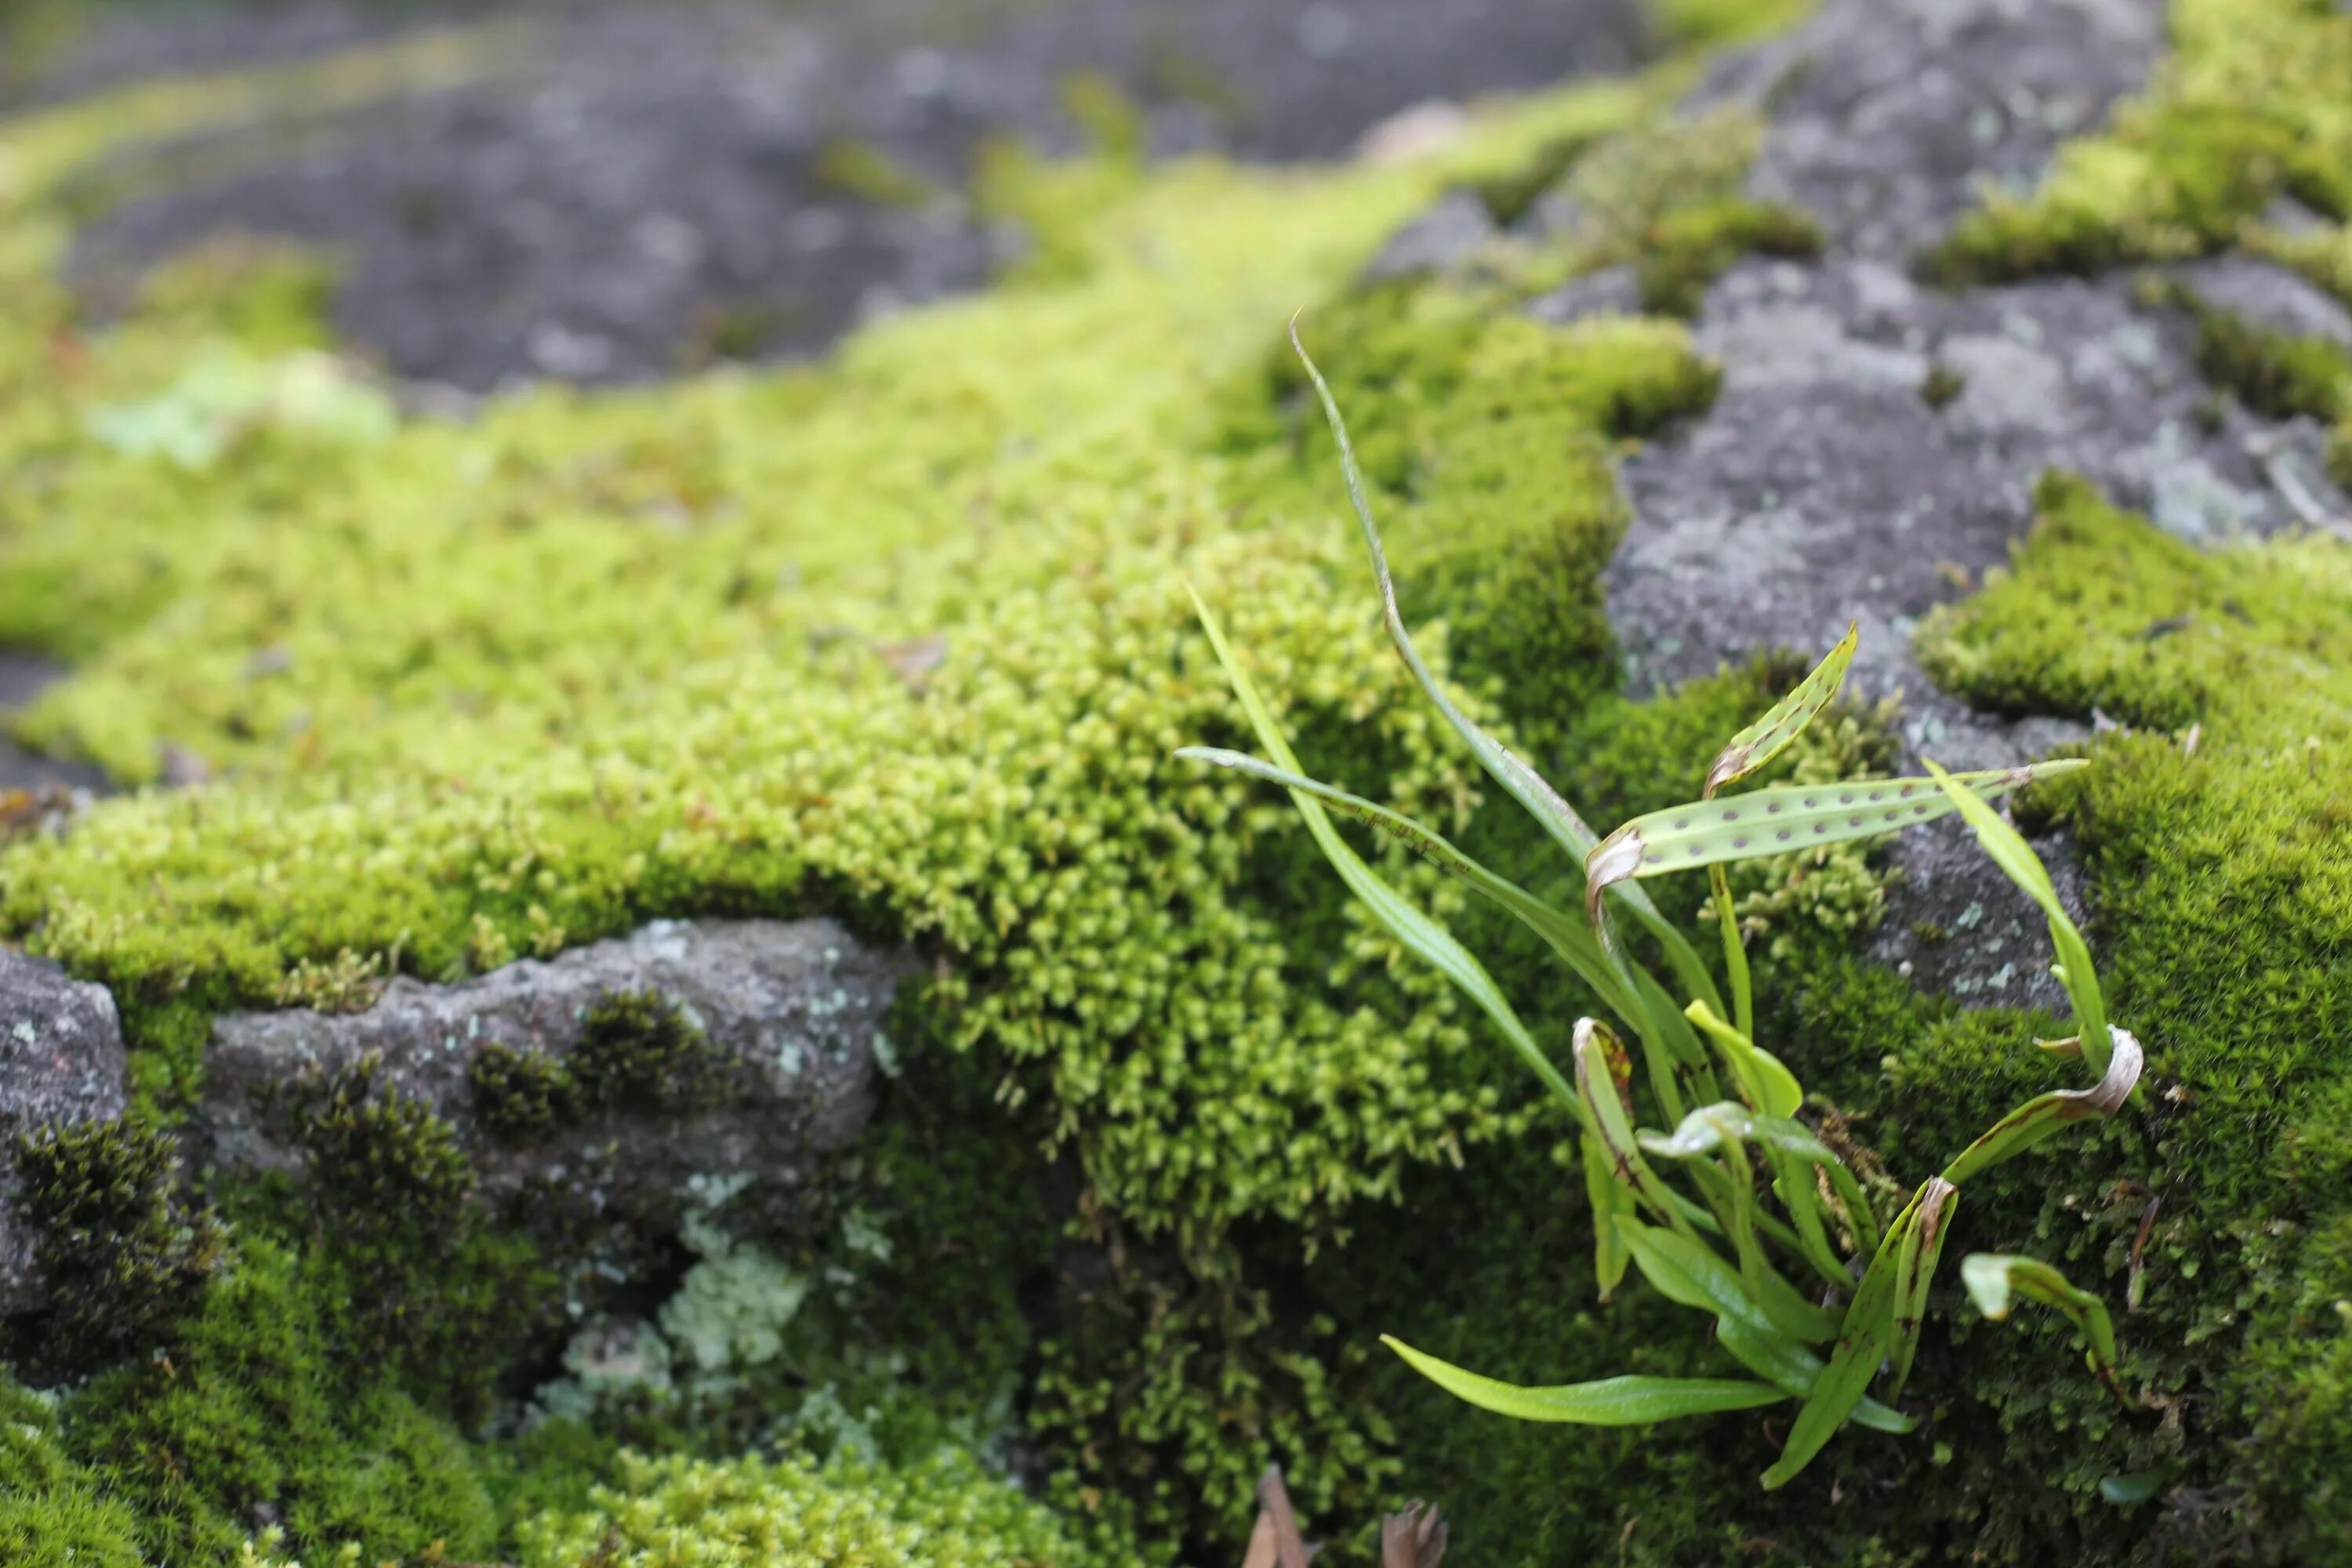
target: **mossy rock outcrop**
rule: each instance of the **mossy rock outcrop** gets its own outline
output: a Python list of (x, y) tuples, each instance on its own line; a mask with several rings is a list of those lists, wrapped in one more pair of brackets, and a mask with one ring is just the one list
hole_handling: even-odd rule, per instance
[[(384, 128), (422, 91), (500, 93), (512, 41), (428, 31), (244, 76), (132, 84), (0, 120), (0, 639), (72, 667), (12, 723), (21, 742), (105, 768), (119, 795), (29, 796), (0, 813), (0, 929), (112, 997), (128, 1047), (119, 1093), (84, 1128), (26, 1126), (1, 1223), (32, 1215), (76, 1301), (11, 1321), (0, 1388), (0, 1551), (74, 1563), (738, 1560), (743, 1539), (786, 1561), (1161, 1563), (1238, 1559), (1260, 1471), (1276, 1462), (1331, 1563), (1371, 1562), (1382, 1510), (1433, 1498), (1465, 1560), (1502, 1563), (2352, 1563), (2352, 16), (2315, 0), (1779, 5), (1661, 5), (1673, 49), (1640, 73), (1400, 116), (1328, 163), (1160, 157), (1198, 73), (1065, 82), (1041, 110), (1068, 156), (992, 146), (973, 175), (871, 146), (834, 163), (923, 180), (825, 192), (877, 236), (930, 220), (1007, 237), (985, 287), (858, 326), (818, 359), (616, 391), (537, 384), (476, 402), (343, 356), (384, 274), (246, 238), (174, 253), (94, 315), (66, 280), (249, 205), (277, 152), (236, 127)], [(1211, 604), (1317, 773), (1408, 810), (1568, 906), (1582, 884), (1426, 713), (1383, 637), (1327, 437), (1281, 329), (1301, 304), (1389, 530), (1407, 618), (1454, 689), (1600, 823), (1687, 798), (1714, 748), (1853, 619), (1865, 631), (1853, 697), (1789, 763), (1806, 781), (2077, 752), (2094, 765), (2018, 803), (2149, 1058), (2142, 1100), (1970, 1189), (1958, 1244), (2047, 1257), (2116, 1307), (2125, 1400), (2097, 1384), (2057, 1321), (1993, 1325), (1939, 1287), (1897, 1436), (1848, 1430), (1789, 1488), (1759, 1491), (1778, 1413), (1620, 1431), (1528, 1426), (1460, 1406), (1384, 1357), (1381, 1331), (1517, 1382), (1725, 1372), (1709, 1335), (1638, 1281), (1597, 1299), (1591, 1218), (1558, 1120), (1470, 1008), (1346, 901), (1288, 806), (1171, 755), (1248, 736), (1185, 593)], [(1893, 1193), (2061, 1074), (2041, 921), (1952, 834), (1927, 832), (1737, 876), (1765, 1005), (1760, 1028)], [(662, 932), (830, 930), (860, 975), (851, 1077), (810, 1102), (770, 1036), (814, 1024), (824, 965), (774, 1007), (662, 980)], [(1388, 845), (1378, 864), (1479, 952), (1553, 1052), (1593, 1000), (1433, 868)], [(413, 260), (450, 211), (371, 238)], [(679, 323), (614, 339), (634, 376)], [(538, 371), (604, 375), (549, 338)], [(604, 1204), (625, 1178), (660, 1187), (660, 1205)]]

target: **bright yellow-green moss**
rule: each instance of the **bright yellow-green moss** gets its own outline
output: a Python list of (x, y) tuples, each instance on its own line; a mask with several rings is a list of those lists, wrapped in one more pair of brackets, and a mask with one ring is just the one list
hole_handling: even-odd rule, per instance
[(1084, 1544), (1044, 1509), (965, 1458), (947, 1453), (907, 1470), (880, 1470), (853, 1464), (820, 1466), (795, 1459), (716, 1464), (685, 1459), (652, 1461), (628, 1456), (620, 1486), (594, 1493), (591, 1510), (531, 1521), (520, 1530), (522, 1568), (565, 1568), (590, 1561), (618, 1568), (1002, 1568), (1014, 1563), (1044, 1568), (1108, 1568), (1125, 1559)]
[(2231, 243), (2276, 195), (2290, 195), (2338, 221), (2352, 217), (2352, 15), (2315, 0), (2173, 0), (2170, 15), (2176, 48), (2143, 95), (2118, 106), (2108, 131), (2066, 144), (2042, 186), (2028, 197), (1997, 197), (1958, 223), (1933, 258), (1933, 270), (1951, 281), (2006, 279), (2052, 270), (2087, 271), (2130, 260), (2160, 260), (2206, 253)]
[[(139, 781), (175, 748), (220, 773), (209, 787), (110, 801), (59, 841), (18, 844), (0, 864), (0, 924), (122, 997), (146, 1096), (166, 1109), (194, 1088), (209, 1009), (347, 992), (392, 969), (450, 977), (678, 913), (838, 911), (939, 955), (925, 1027), (979, 1059), (1087, 1180), (1088, 1211), (1157, 1259), (1196, 1310), (1148, 1364), (1125, 1331), (1069, 1352), (1036, 1416), (1080, 1500), (1141, 1512), (1162, 1536), (1240, 1518), (1258, 1465), (1282, 1458), (1311, 1507), (1370, 1507), (1384, 1433), (1312, 1360), (1329, 1342), (1265, 1312), (1231, 1239), (1237, 1226), (1278, 1222), (1314, 1246), (1402, 1179), (1517, 1124), (1519, 1089), (1472, 1040), (1444, 988), (1340, 906), (1290, 816), (1167, 760), (1177, 744), (1244, 734), (1181, 593), (1187, 576), (1223, 609), (1290, 718), (1334, 775), (1454, 824), (1477, 802), (1469, 770), (1410, 700), (1380, 637), (1322, 447), (1302, 442), (1265, 366), (1292, 309), (1345, 298), (1363, 260), (1433, 194), (1635, 124), (1688, 81), (1684, 68), (1483, 111), (1465, 142), (1415, 164), (1285, 171), (992, 157), (980, 196), (1038, 237), (1031, 264), (991, 292), (860, 331), (824, 365), (612, 395), (546, 389), (493, 404), (470, 426), (359, 419), (365, 384), (319, 366), (319, 266), (215, 253), (167, 268), (127, 322), (87, 331), (55, 282), (69, 175), (110, 134), (163, 133), (236, 112), (261, 86), (148, 92), (112, 120), (79, 110), (9, 127), (11, 184), (0, 202), (0, 636), (79, 661), (24, 730)], [(1434, 296), (1402, 305), (1379, 348), (1407, 387), (1367, 428), (1396, 449), (1401, 542), (1420, 566), (1416, 617), (1450, 617), (1482, 712), (1501, 694), (1557, 725), (1612, 669), (1593, 580), (1623, 523), (1610, 464), (1617, 444), (1704, 406), (1716, 383), (1675, 324), (1482, 322)], [(205, 1432), (201, 1406), (161, 1394), (89, 1425), (94, 1452), (169, 1454)], [(170, 1514), (219, 1552), (219, 1472)], [(379, 58), (328, 68), (344, 96), (384, 85)], [(289, 1542), (309, 1554), (338, 1540), (331, 1518)], [(1394, 873), (1442, 907), (1458, 896), (1402, 866)], [(188, 365), (211, 356), (236, 370), (190, 384)]]

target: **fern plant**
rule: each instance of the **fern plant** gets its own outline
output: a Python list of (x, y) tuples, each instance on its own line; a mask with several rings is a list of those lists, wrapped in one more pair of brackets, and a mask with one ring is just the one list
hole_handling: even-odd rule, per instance
[[(1202, 747), (1177, 753), (1283, 786), (1340, 879), (1397, 942), (1435, 966), (1480, 1008), (1576, 1127), (1595, 1230), (1595, 1273), (1604, 1300), (1632, 1268), (1669, 1300), (1715, 1316), (1717, 1343), (1747, 1374), (1709, 1379), (1626, 1376), (1546, 1388), (1505, 1384), (1387, 1338), (1396, 1354), (1469, 1404), (1527, 1420), (1620, 1426), (1800, 1401), (1781, 1452), (1761, 1478), (1769, 1489), (1793, 1479), (1847, 1422), (1900, 1434), (1916, 1424), (1895, 1408), (1918, 1345), (1928, 1293), (1961, 1195), (1975, 1176), (2084, 1119), (2115, 1115), (2138, 1082), (2144, 1054), (2131, 1034), (2109, 1024), (2088, 949), (2030, 846), (1988, 803), (2025, 784), (2089, 765), (2076, 759), (1955, 775), (1930, 762), (1925, 777), (1720, 793), (1770, 763), (1836, 696), (1857, 644), (1853, 627), (1789, 694), (1727, 742), (1690, 803), (1633, 818), (1603, 838), (1535, 771), (1460, 711), (1419, 655), (1402, 617), (1387, 560), (1339, 408), (1293, 329), (1292, 342), (1323, 405), (1369, 552), (1389, 637), (1425, 695), (1493, 778), (1587, 874), (1583, 909), (1559, 909), (1475, 860), (1423, 824), (1307, 776), (1204, 603), (1195, 609), (1266, 757)], [(1886, 833), (1958, 812), (1988, 854), (2045, 912), (2075, 1032), (2042, 1048), (2083, 1062), (2093, 1085), (2046, 1092), (1999, 1119), (1882, 1225), (1849, 1166), (1798, 1116), (1805, 1092), (1787, 1066), (1756, 1041), (1751, 981), (1724, 869), (1731, 862)], [(1379, 876), (1336, 830), (1334, 813), (1388, 834), (1528, 926), (1612, 1015), (1575, 1022), (1568, 1072), (1554, 1063), (1476, 957)], [(2091, 1368), (2121, 1398), (2115, 1340), (2105, 1305), (2046, 1264), (2021, 1257), (1973, 1256), (1962, 1261), (1963, 1279), (1986, 1317), (2001, 1318), (2017, 1296), (2064, 1310), (2088, 1342)], [(1730, 1004), (1688, 937), (1656, 908), (1643, 881), (1699, 868), (1710, 876)], [(1654, 973), (1627, 945), (1628, 922), (1654, 939), (1666, 974)], [(1659, 1113), (1661, 1128), (1636, 1125), (1645, 1109)]]

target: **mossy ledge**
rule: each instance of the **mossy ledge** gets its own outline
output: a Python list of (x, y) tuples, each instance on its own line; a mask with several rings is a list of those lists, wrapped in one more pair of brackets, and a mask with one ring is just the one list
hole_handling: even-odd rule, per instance
[[(151, 1347), (54, 1402), (0, 1383), (0, 1538), (72, 1563), (234, 1562), (257, 1532), (305, 1558), (567, 1555), (605, 1527), (775, 1529), (783, 1501), (835, 1510), (855, 1546), (924, 1530), (960, 1552), (1090, 1563), (1231, 1552), (1258, 1466), (1279, 1458), (1309, 1515), (1344, 1535), (1409, 1489), (1437, 1496), (1497, 1563), (2010, 1563), (2339, 1558), (2351, 1411), (2341, 995), (2342, 550), (2317, 539), (2200, 553), (2062, 481), (2011, 572), (1921, 634), (1937, 678), (1983, 705), (2118, 718), (2091, 781), (2025, 805), (2086, 846), (2118, 999), (2158, 1052), (2149, 1112), (1989, 1193), (1970, 1219), (2118, 1295), (2137, 1259), (2147, 1300), (2121, 1326), (2149, 1418), (2116, 1415), (2053, 1328), (1963, 1332), (1922, 1357), (1932, 1430), (1900, 1449), (1839, 1447), (1817, 1493), (1758, 1501), (1751, 1434), (1728, 1422), (1675, 1441), (1537, 1431), (1443, 1407), (1366, 1352), (1380, 1328), (1535, 1381), (1717, 1364), (1635, 1290), (1604, 1310), (1561, 1285), (1591, 1237), (1515, 1078), (1444, 992), (1337, 900), (1289, 814), (1163, 761), (1174, 744), (1243, 738), (1175, 579), (1214, 601), (1321, 773), (1439, 822), (1499, 865), (1540, 865), (1428, 724), (1365, 610), (1360, 568), (1276, 326), (1302, 299), (1359, 427), (1425, 647), (1597, 815), (1667, 804), (1674, 769), (1748, 718), (1778, 673), (1727, 673), (1643, 709), (1622, 703), (1597, 578), (1623, 525), (1612, 456), (1706, 412), (1719, 380), (1675, 321), (1614, 318), (1556, 331), (1497, 309), (1496, 279), (1358, 289), (1355, 270), (1394, 226), (1449, 184), (1511, 193), (1595, 149), (1643, 142), (1689, 69), (1503, 107), (1429, 162), (1312, 172), (995, 159), (983, 194), (1038, 234), (1030, 268), (992, 294), (864, 332), (827, 365), (606, 397), (541, 389), (465, 426), (393, 421), (339, 373), (316, 410), (318, 264), (199, 255), (157, 278), (142, 310), (105, 333), (83, 330), (50, 274), (69, 226), (48, 185), (95, 147), (101, 117), (69, 110), (28, 125), (0, 222), (0, 454), (37, 477), (36, 500), (0, 513), (0, 632), (79, 661), (26, 730), (143, 779), (183, 752), (217, 770), (204, 789), (122, 799), (0, 860), (0, 919), (122, 997), (148, 1112), (169, 1117), (201, 1095), (211, 1016), (409, 975), (454, 979), (672, 915), (837, 912), (939, 963), (902, 1029), (910, 1080), (871, 1134), (869, 1195), (815, 1237), (760, 1234), (711, 1189), (698, 1248), (613, 1311), (662, 1326), (680, 1300), (711, 1307), (719, 1375), (670, 1384), (485, 1350), (561, 1339), (560, 1246), (488, 1213), (445, 1120), (343, 1078), (300, 1113), (331, 1182), (231, 1184), (226, 1268)], [(1852, 958), (1842, 939), (1875, 885), (1862, 862), (1810, 904), (1759, 883), (1764, 993), (1855, 1134), (1905, 1174), (2027, 1089), (2027, 1015), (1958, 1012)], [(1744, 250), (1803, 251), (1813, 237), (1715, 193), (1612, 261), (1651, 266), (1679, 309)], [(2327, 201), (2334, 18), (2281, 4), (2243, 30), (2294, 58), (2318, 162), (2224, 203), (2231, 225), (2282, 188)], [(470, 1085), (519, 1142), (573, 1113), (579, 1077), (499, 1063)], [(2004, 258), (2016, 273), (2174, 253), (2128, 237), (2078, 216)], [(568, 1379), (625, 1384), (601, 1409), (504, 1442), (478, 1425)], [(1537, 960), (1411, 861), (1386, 867), (1527, 987)], [(137, 435), (230, 390), (235, 464)], [(141, 96), (116, 117), (168, 133), (238, 102), (235, 93)], [(2180, 82), (2241, 36), (2184, 0)], [(955, 1454), (1042, 1469), (1052, 1515)], [(1692, 27), (1738, 27), (1781, 6), (1677, 5)], [(2118, 1512), (2099, 1482), (2154, 1471), (2158, 1496)], [(1885, 734), (1856, 714), (1841, 763), (1884, 760)]]

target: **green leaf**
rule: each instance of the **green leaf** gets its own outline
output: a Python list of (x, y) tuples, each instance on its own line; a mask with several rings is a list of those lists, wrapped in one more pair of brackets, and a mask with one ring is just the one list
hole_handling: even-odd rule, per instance
[(1642, 1156), (1611, 1058), (1623, 1059), (1623, 1046), (1605, 1025), (1587, 1016), (1577, 1021), (1571, 1035), (1575, 1085), (1588, 1133), (1602, 1144), (1604, 1155), (1615, 1177), (1625, 1183), (1635, 1198), (1677, 1230), (1688, 1229), (1689, 1222), (1671, 1191), (1661, 1183)]
[(1630, 1217), (1634, 1212), (1630, 1188), (1616, 1177), (1601, 1140), (1589, 1135), (1580, 1141), (1580, 1155), (1595, 1233), (1595, 1269), (1601, 1300), (1609, 1300), (1626, 1272), (1630, 1255), (1615, 1221), (1621, 1216)]
[(1910, 1235), (1928, 1188), (1923, 1185), (1885, 1233), (1849, 1307), (1829, 1363), (1794, 1421), (1780, 1458), (1762, 1475), (1765, 1489), (1776, 1489), (1801, 1473), (1854, 1411), (1894, 1340), (1895, 1330), (1896, 1284), (1904, 1238)]
[(1633, 1004), (1623, 995), (1616, 974), (1590, 924), (1549, 905), (1469, 857), (1440, 835), (1404, 816), (1363, 798), (1249, 755), (1219, 748), (1184, 747), (1175, 756), (1226, 768), (1304, 794), (1382, 832), (1505, 909), (1539, 935), (1602, 999), (1632, 1025), (1640, 1021)]
[[(2057, 970), (2070, 997), (2084, 1058), (2094, 1072), (2104, 1074), (2108, 1067), (2108, 1028), (2095, 969), (2087, 944), (2063, 907), (2045, 868), (2023, 837), (1988, 805), (1969, 781), (1979, 775), (1951, 775), (1933, 761), (1923, 761), (1930, 774), (1968, 822), (1986, 852), (2012, 881), (2043, 910), (2051, 933)], [(2089, 765), (2075, 759), (2075, 767)]]
[(2120, 1506), (2131, 1506), (2148, 1501), (2156, 1496), (2167, 1473), (2163, 1468), (2112, 1475), (2102, 1479), (2098, 1486), (2102, 1496), (2108, 1502)]
[(2135, 1037), (2120, 1027), (2106, 1026), (2112, 1047), (2102, 1081), (2091, 1089), (2054, 1091), (2040, 1096), (2009, 1113), (1955, 1158), (1942, 1173), (1942, 1179), (1958, 1185), (1990, 1166), (2021, 1152), (2074, 1122), (2095, 1117), (2113, 1116), (2126, 1101), (2143, 1071), (2144, 1054)]
[[(1627, 1216), (1617, 1221), (1626, 1247), (1651, 1284), (1670, 1300), (1716, 1315), (1718, 1342), (1744, 1366), (1793, 1395), (1808, 1395), (1825, 1365), (1821, 1357), (1778, 1327), (1748, 1292), (1739, 1276), (1702, 1241), (1642, 1225)], [(1906, 1433), (1916, 1421), (1866, 1398), (1856, 1406), (1855, 1420), (1881, 1430)]]
[(1789, 1395), (1770, 1384), (1743, 1380), (1624, 1376), (1576, 1384), (1539, 1387), (1514, 1385), (1481, 1376), (1420, 1352), (1388, 1335), (1381, 1342), (1430, 1380), (1470, 1405), (1523, 1420), (1600, 1426), (1640, 1426), (1687, 1415), (1754, 1408), (1781, 1401)]
[(1638, 1138), (1644, 1150), (1666, 1158), (1685, 1159), (1713, 1152), (1729, 1140), (1755, 1140), (1824, 1163), (1836, 1159), (1810, 1129), (1790, 1118), (1761, 1115), (1737, 1102), (1722, 1101), (1689, 1111), (1671, 1135), (1644, 1131)]
[(1998, 1321), (2007, 1318), (2014, 1298), (2036, 1301), (2061, 1311), (2083, 1337), (2087, 1347), (2086, 1363), (2094, 1374), (2119, 1397), (2124, 1397), (2118, 1379), (2120, 1357), (2111, 1318), (2103, 1300), (2097, 1294), (2074, 1288), (2060, 1270), (2041, 1260), (2018, 1256), (1971, 1254), (1962, 1259), (1960, 1275), (1973, 1302), (1988, 1320)]
[(1746, 1101), (1768, 1118), (1786, 1119), (1792, 1116), (1803, 1102), (1803, 1091), (1791, 1072), (1776, 1058), (1754, 1045), (1748, 1035), (1727, 1025), (1702, 1000), (1690, 1003), (1685, 1016), (1716, 1041)]
[[(1621, 826), (1586, 856), (1588, 913), (1597, 909), (1604, 889), (1629, 878), (1648, 877), (1887, 833), (1944, 816), (1958, 808), (1932, 778), (1901, 778), (1822, 785), (1779, 785), (1727, 799), (1696, 802), (1638, 816)], [(1965, 797), (1995, 797), (2027, 784), (2088, 765), (2079, 759), (2061, 759), (2028, 766), (1958, 775), (1951, 779)]]
[[(1352, 892), (1398, 942), (1431, 963), (1487, 1014), (1522, 1060), (1557, 1098), (1576, 1110), (1577, 1096), (1557, 1067), (1549, 1059), (1482, 964), (1440, 924), (1407, 901), (1374, 872), (1342, 838), (1313, 795), (1293, 789), (1292, 799), (1319, 847)], [(1296, 773), (1298, 764), (1272, 713), (1231, 652), (1213, 615), (1188, 584), (1200, 621), (1262, 745), (1284, 767)]]
[(1899, 1398), (1916, 1356), (1930, 1288), (1949, 1228), (1950, 1210), (1958, 1202), (1958, 1189), (1939, 1178), (1929, 1178), (1915, 1222), (1905, 1240), (1898, 1259), (1895, 1332), (1891, 1350), (1887, 1397)]
[[(1459, 710), (1419, 655), (1402, 617), (1388, 561), (1343, 417), (1324, 377), (1302, 344), (1295, 319), (1290, 327), (1290, 341), (1317, 393), (1339, 451), (1347, 489), (1362, 530), (1381, 603), (1384, 625), (1391, 642), (1426, 696), (1492, 776), (1574, 860), (1581, 862), (1597, 843), (1598, 836), (1545, 779)], [(1683, 932), (1659, 910), (1644, 891), (1630, 887), (1621, 890), (1622, 901), (1660, 942), (1685, 990), (1722, 1005), (1713, 980)]]
[(1846, 633), (1807, 677), (1762, 716), (1735, 736), (1710, 767), (1703, 793), (1709, 799), (1723, 786), (1745, 778), (1762, 768), (1795, 740), (1837, 692), (1858, 646), (1858, 625), (1851, 622)]

